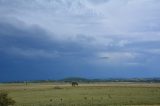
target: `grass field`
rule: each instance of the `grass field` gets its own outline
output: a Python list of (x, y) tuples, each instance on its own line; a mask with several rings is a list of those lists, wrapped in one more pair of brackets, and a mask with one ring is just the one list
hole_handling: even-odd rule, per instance
[(141, 106), (160, 106), (160, 84), (130, 83), (110, 83), (90, 84), (80, 84), (80, 86), (76, 87), (71, 87), (71, 85), (67, 84), (60, 84), (44, 83), (40, 83), (38, 84), (28, 84), (27, 86), (24, 84), (0, 84), (0, 90), (2, 91), (6, 91), (8, 92), (10, 97), (11, 97), (16, 101), (16, 105), (14, 106), (113, 106), (128, 106), (132, 105)]

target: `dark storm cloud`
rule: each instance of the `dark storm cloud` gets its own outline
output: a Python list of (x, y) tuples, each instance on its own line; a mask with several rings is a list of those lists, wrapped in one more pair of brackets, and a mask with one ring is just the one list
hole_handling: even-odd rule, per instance
[[(14, 21), (14, 24), (8, 21), (3, 20), (3, 23), (1, 20), (0, 25), (0, 64), (1, 76), (2, 74), (1, 80), (5, 80), (7, 77), (11, 77), (7, 79), (10, 80), (16, 80), (17, 77), (20, 77), (17, 79), (37, 79), (46, 78), (48, 75), (48, 78), (59, 78), (69, 74), (69, 72), (71, 76), (71, 70), (73, 73), (73, 69), (69, 68), (73, 65), (73, 67), (78, 67), (83, 65), (82, 60), (83, 62), (83, 58), (87, 57), (88, 53), (84, 48), (74, 42), (62, 42), (55, 40), (57, 39), (50, 38), (49, 34), (47, 34), (47, 32), (41, 28), (37, 26), (28, 26), (18, 21)], [(25, 73), (28, 77), (24, 77)], [(52, 75), (47, 74), (52, 72)], [(37, 74), (39, 77), (34, 76)], [(79, 64), (79, 66), (76, 66), (76, 64)], [(68, 70), (66, 72), (66, 66)], [(75, 74), (78, 72), (74, 72)]]
[(5, 80), (9, 74), (10, 79), (17, 79), (44, 78), (50, 78), (54, 77), (57, 78), (71, 76), (102, 77), (116, 77), (125, 75), (125, 77), (136, 76), (157, 76), (160, 74), (158, 65), (160, 58), (160, 38), (159, 21), (160, 17), (159, 12), (160, 8), (160, 4), (159, 0), (86, 0), (0, 0), (0, 71), (2, 76), (1, 79)]
[[(18, 21), (15, 23), (14, 24), (7, 22), (0, 22), (0, 42), (1, 52), (6, 52), (11, 54), (15, 52), (17, 52), (17, 54), (24, 54), (20, 52), (22, 52), (30, 54), (35, 53), (35, 57), (37, 52), (37, 55), (39, 51), (43, 56), (43, 53), (47, 55), (47, 53), (51, 55), (57, 52), (57, 56), (59, 52), (61, 54), (59, 55), (67, 56), (65, 55), (70, 54), (74, 55), (74, 52), (76, 55), (76, 51), (78, 53), (81, 48), (81, 51), (79, 52), (83, 52), (84, 51), (82, 47), (74, 42), (61, 42), (54, 39), (53, 38), (56, 35), (52, 35), (52, 38), (49, 35), (46, 31), (41, 28), (37, 26), (26, 26), (25, 24)], [(29, 53), (30, 52), (32, 53)], [(25, 57), (25, 54), (24, 55)]]

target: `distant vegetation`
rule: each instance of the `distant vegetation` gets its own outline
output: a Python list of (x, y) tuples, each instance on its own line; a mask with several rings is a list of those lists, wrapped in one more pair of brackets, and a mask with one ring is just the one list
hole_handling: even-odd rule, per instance
[(76, 77), (72, 77), (70, 78), (66, 78), (59, 81), (70, 82), (74, 81), (81, 82), (151, 82), (149, 83), (154, 82), (154, 83), (157, 82), (157, 83), (160, 82), (160, 78), (115, 78), (101, 79), (89, 79)]
[(114, 78), (100, 79), (91, 79), (76, 77), (68, 77), (70, 78), (66, 78), (59, 80), (32, 80), (25, 82), (27, 81), (16, 81), (6, 82), (9, 83), (22, 83), (22, 82), (27, 84), (28, 83), (42, 83), (42, 82), (46, 83), (49, 82), (47, 83), (52, 82), (58, 82), (59, 84), (59, 82), (63, 83), (61, 82), (66, 83), (70, 83), (74, 81), (79, 82), (85, 83), (100, 82), (139, 82), (154, 83), (160, 83), (160, 78)]

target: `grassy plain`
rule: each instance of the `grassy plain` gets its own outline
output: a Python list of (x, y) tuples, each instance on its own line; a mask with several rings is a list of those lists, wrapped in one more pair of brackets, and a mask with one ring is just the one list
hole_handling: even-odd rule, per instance
[(31, 83), (26, 86), (26, 85), (22, 83), (18, 84), (14, 83), (16, 84), (0, 84), (0, 91), (6, 91), (8, 92), (10, 97), (11, 97), (16, 101), (16, 105), (14, 106), (160, 106), (160, 84), (156, 84), (152, 83), (153, 84), (141, 83), (103, 83), (85, 84), (81, 84), (80, 83), (78, 87), (73, 87), (72, 88), (70, 84), (47, 83)]

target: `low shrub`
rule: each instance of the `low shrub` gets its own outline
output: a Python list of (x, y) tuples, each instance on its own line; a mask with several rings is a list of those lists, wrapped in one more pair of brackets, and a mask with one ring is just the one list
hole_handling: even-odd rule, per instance
[(8, 93), (6, 92), (0, 92), (0, 106), (7, 106), (14, 105), (16, 103), (12, 98), (8, 97)]

